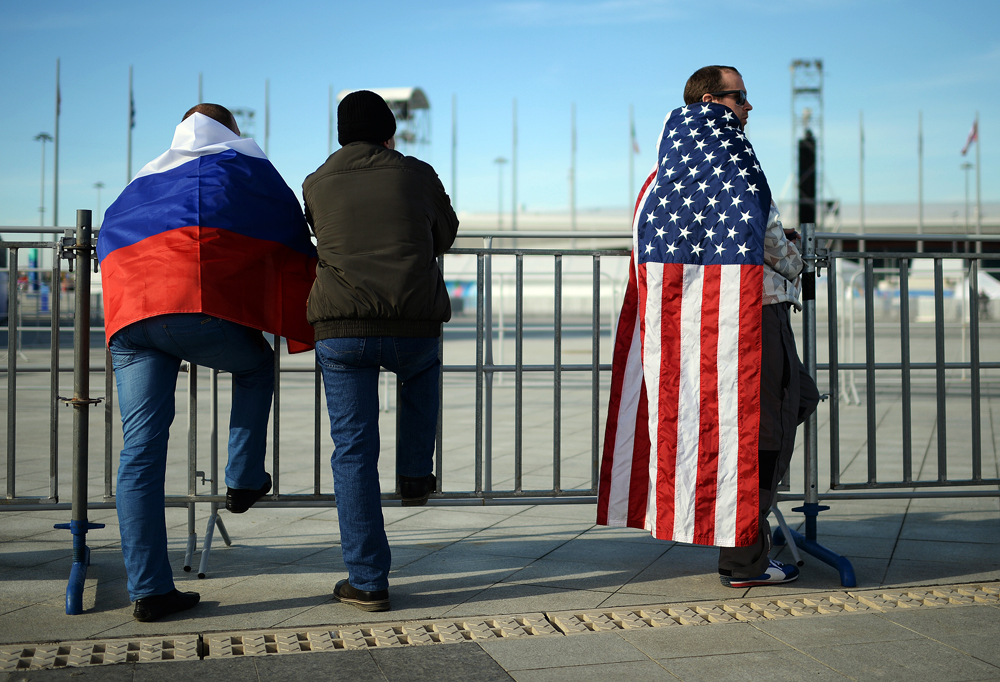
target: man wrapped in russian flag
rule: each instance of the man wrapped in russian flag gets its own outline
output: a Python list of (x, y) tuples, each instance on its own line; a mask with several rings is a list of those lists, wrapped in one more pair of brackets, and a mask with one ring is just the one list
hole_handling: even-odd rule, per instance
[(271, 489), (271, 478), (264, 468), (267, 426), (274, 387), (274, 354), (262, 331), (287, 338), (291, 352), (312, 347), (313, 331), (306, 319), (306, 301), (315, 275), (316, 255), (299, 201), (254, 141), (242, 138), (233, 114), (218, 104), (200, 104), (188, 111), (177, 127), (170, 150), (144, 166), (107, 211), (96, 248), (102, 267), (106, 333), (115, 371), (124, 439), (119, 465), (116, 499), (128, 588), (137, 620), (150, 621), (196, 606), (200, 595), (176, 590), (168, 559), (164, 506), (164, 482), (169, 428), (175, 414), (174, 395), (181, 360), (231, 373), (233, 383), (226, 509), (241, 514)]

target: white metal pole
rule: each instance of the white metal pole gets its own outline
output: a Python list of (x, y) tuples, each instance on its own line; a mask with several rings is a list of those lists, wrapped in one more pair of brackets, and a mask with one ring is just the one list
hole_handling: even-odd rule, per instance
[(634, 170), (635, 148), (634, 117), (634, 108), (631, 103), (629, 106), (629, 140), (628, 144), (629, 148), (629, 198), (626, 206), (630, 213), (636, 199), (634, 187)]
[(57, 58), (56, 71), (56, 104), (55, 121), (54, 144), (54, 176), (53, 199), (53, 210), (52, 214), (53, 226), (58, 226), (59, 214), (58, 216), (59, 198), (59, 152), (60, 130), (61, 101), (60, 80), (60, 59)]
[[(976, 135), (976, 160), (975, 164), (976, 172), (976, 232), (977, 236), (982, 236), (981, 213), (981, 176), (980, 169), (981, 165), (980, 156), (980, 134), (978, 127), (979, 114), (977, 110), (975, 119)], [(981, 253), (982, 249), (982, 243), (977, 241), (976, 253)]]
[(575, 188), (576, 166), (577, 136), (576, 131), (576, 108), (575, 102), (571, 104), (571, 158), (570, 173), (569, 177), (571, 230), (575, 231), (577, 226), (576, 215), (576, 186)]
[[(918, 221), (917, 228), (918, 234), (923, 234), (924, 228), (923, 193), (923, 139), (922, 116), (922, 111), (918, 111)], [(924, 248), (923, 242), (921, 239), (917, 244), (917, 252), (923, 252)]]
[(452, 128), (451, 151), (451, 198), (453, 209), (458, 212), (457, 199), (457, 95), (453, 93), (452, 100)]
[[(863, 110), (859, 114), (859, 209), (860, 213), (859, 234), (864, 235), (866, 231), (865, 222), (865, 205), (864, 182), (865, 141), (864, 136)], [(859, 251), (864, 251), (866, 246), (863, 239), (859, 241)]]
[(512, 133), (512, 230), (517, 230), (517, 213), (518, 209), (517, 200), (517, 171), (518, 149), (518, 128), (517, 105), (517, 99), (513, 98), (512, 119), (513, 124)]

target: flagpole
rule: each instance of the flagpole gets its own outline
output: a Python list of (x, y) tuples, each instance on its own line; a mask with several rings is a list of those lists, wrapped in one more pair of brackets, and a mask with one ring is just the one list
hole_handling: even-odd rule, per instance
[(264, 145), (264, 149), (265, 155), (269, 155), (269, 83), (269, 79), (265, 79), (265, 122)]
[(569, 177), (570, 221), (571, 230), (575, 231), (577, 226), (576, 217), (576, 192), (575, 181), (576, 159), (577, 144), (576, 125), (576, 108), (575, 102), (571, 104), (571, 161)]
[(60, 74), (60, 59), (57, 57), (56, 72), (56, 103), (55, 122), (54, 145), (54, 177), (53, 200), (53, 226), (58, 226), (58, 208), (59, 186), (59, 146), (60, 132), (59, 128), (61, 109)]
[(200, 104), (204, 102), (203, 95), (203, 72), (199, 72), (198, 81), (198, 103)]
[(517, 99), (513, 99), (512, 119), (513, 123), (512, 136), (512, 231), (516, 231), (517, 227), (517, 162), (518, 140), (517, 100)]
[(452, 101), (452, 128), (451, 151), (451, 198), (453, 209), (457, 212), (458, 209), (457, 204), (457, 96), (453, 92)]
[[(859, 231), (861, 235), (865, 235), (865, 207), (864, 184), (864, 169), (865, 151), (864, 138), (863, 111), (859, 111), (859, 202), (860, 216)], [(859, 242), (859, 251), (864, 251), (865, 247), (863, 238)]]
[(133, 68), (130, 64), (129, 73), (129, 104), (127, 142), (127, 173), (126, 184), (132, 181), (132, 130), (134, 126), (134, 107), (133, 84)]
[(634, 162), (635, 150), (634, 117), (634, 108), (631, 103), (629, 106), (629, 198), (626, 207), (629, 211), (636, 200), (634, 189)]
[[(923, 204), (923, 140), (922, 117), (922, 111), (918, 111), (918, 223), (917, 228), (918, 234), (923, 234), (924, 223)], [(924, 248), (923, 241), (918, 239), (917, 246), (917, 252), (923, 252)]]
[(333, 133), (333, 87), (331, 83), (328, 87), (328, 156), (332, 155)]
[[(976, 139), (976, 224), (977, 236), (982, 236), (981, 213), (981, 183), (980, 160), (980, 148), (981, 144), (978, 129), (979, 112), (977, 110), (975, 119)], [(982, 253), (982, 243), (977, 241), (976, 253)]]

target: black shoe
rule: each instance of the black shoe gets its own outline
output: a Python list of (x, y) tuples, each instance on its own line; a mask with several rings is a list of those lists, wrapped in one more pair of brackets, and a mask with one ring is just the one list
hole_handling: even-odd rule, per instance
[(436, 491), (436, 477), (433, 473), (427, 476), (419, 478), (414, 478), (398, 475), (397, 480), (398, 489), (402, 499), (402, 506), (421, 506), (425, 505), (430, 494)]
[(243, 513), (255, 504), (255, 502), (268, 493), (272, 487), (272, 480), (270, 474), (267, 474), (268, 478), (264, 486), (259, 489), (244, 489), (228, 488), (226, 498), (226, 509), (230, 512), (236, 514)]
[(333, 594), (333, 598), (341, 602), (369, 612), (384, 611), (390, 610), (390, 602), (388, 590), (369, 591), (359, 590), (353, 587), (345, 578), (336, 584)]
[(133, 615), (138, 621), (145, 622), (155, 621), (165, 616), (190, 609), (199, 603), (200, 595), (196, 592), (181, 592), (175, 589), (167, 594), (144, 597), (136, 600)]

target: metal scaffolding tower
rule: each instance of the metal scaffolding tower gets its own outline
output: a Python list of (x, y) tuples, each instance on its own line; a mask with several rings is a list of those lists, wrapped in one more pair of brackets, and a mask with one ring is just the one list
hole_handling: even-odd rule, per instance
[[(797, 200), (787, 222), (791, 225), (797, 225), (803, 222), (814, 222), (822, 229), (826, 212), (823, 200), (824, 182), (824, 165), (823, 65), (821, 59), (808, 60), (794, 60), (791, 64), (792, 162), (793, 186), (797, 191)], [(813, 192), (808, 191), (810, 186), (815, 188)]]

